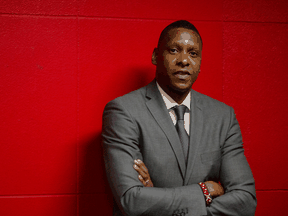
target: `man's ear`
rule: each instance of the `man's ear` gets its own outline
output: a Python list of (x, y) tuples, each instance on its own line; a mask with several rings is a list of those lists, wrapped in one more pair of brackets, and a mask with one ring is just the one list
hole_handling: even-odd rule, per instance
[(157, 65), (157, 60), (158, 52), (158, 48), (154, 48), (152, 56), (152, 64)]

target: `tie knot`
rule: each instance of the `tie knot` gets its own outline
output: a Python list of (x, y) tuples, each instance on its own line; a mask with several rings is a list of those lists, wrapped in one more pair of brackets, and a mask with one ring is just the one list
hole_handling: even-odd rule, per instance
[(177, 121), (180, 120), (184, 120), (184, 114), (186, 111), (186, 109), (189, 109), (184, 105), (180, 105), (178, 106), (174, 106), (173, 108), (177, 117)]

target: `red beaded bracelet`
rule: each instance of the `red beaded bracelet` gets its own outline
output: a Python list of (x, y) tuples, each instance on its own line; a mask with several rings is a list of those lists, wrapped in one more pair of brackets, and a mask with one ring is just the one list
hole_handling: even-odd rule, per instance
[(209, 205), (211, 204), (212, 200), (211, 196), (205, 184), (206, 183), (201, 182), (197, 184), (201, 185), (200, 186), (206, 199), (204, 200), (206, 200), (206, 204)]

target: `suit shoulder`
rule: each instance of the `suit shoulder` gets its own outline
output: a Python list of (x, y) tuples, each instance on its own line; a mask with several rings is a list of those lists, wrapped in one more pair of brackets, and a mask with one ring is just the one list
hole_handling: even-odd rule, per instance
[(144, 99), (146, 91), (146, 86), (143, 87), (128, 93), (122, 96), (120, 96), (108, 102), (105, 108), (111, 106), (122, 106), (126, 108), (133, 107), (134, 107), (143, 103), (144, 103)]
[(218, 113), (221, 112), (230, 112), (231, 108), (232, 110), (233, 108), (224, 103), (220, 101), (210, 97), (206, 95), (193, 90), (193, 95), (194, 93), (199, 102), (204, 107), (209, 110), (213, 110), (213, 111)]

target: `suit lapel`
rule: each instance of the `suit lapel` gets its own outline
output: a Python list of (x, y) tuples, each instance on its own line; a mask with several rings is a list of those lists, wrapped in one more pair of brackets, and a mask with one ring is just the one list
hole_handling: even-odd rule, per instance
[(193, 90), (191, 90), (191, 100), (190, 111), (191, 109), (190, 116), (190, 135), (189, 148), (187, 166), (187, 170), (185, 178), (184, 185), (187, 185), (192, 174), (193, 168), (198, 151), (198, 148), (201, 142), (202, 133), (203, 125), (203, 115), (201, 105), (201, 100), (198, 99), (197, 94), (198, 93)]
[(171, 146), (177, 159), (182, 175), (182, 176), (184, 180), (186, 170), (185, 161), (182, 148), (178, 134), (174, 126), (165, 104), (156, 84), (156, 83), (155, 79), (154, 81), (150, 83), (147, 87), (146, 97), (150, 99), (146, 103), (147, 106), (152, 115), (163, 131), (168, 139)]

